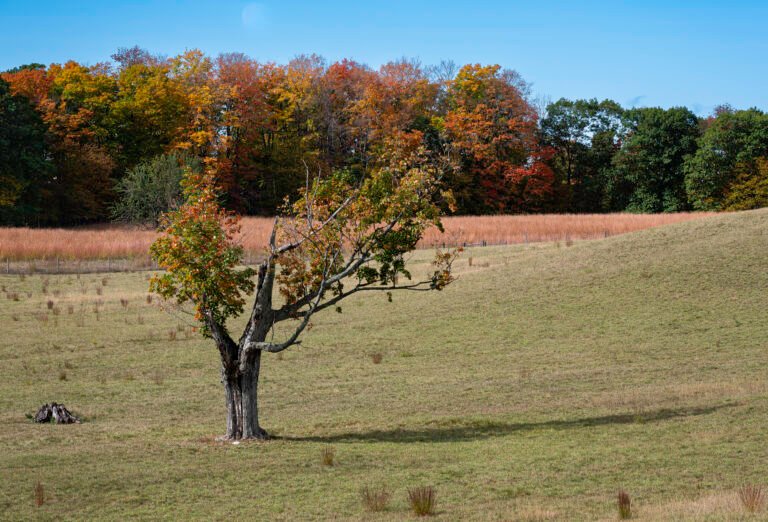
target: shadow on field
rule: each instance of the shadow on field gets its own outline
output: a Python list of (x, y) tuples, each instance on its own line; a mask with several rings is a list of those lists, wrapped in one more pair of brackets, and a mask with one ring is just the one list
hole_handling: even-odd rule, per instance
[(280, 440), (330, 443), (337, 442), (393, 442), (405, 443), (422, 442), (451, 442), (477, 440), (508, 435), (520, 432), (538, 430), (554, 430), (573, 429), (612, 425), (648, 423), (710, 414), (720, 409), (735, 406), (735, 404), (724, 404), (715, 406), (678, 409), (665, 409), (635, 414), (621, 414), (565, 420), (555, 420), (526, 423), (507, 423), (468, 419), (464, 421), (453, 419), (420, 429), (407, 429), (377, 430), (365, 432), (343, 433), (334, 435), (297, 437), (276, 435), (272, 438)]

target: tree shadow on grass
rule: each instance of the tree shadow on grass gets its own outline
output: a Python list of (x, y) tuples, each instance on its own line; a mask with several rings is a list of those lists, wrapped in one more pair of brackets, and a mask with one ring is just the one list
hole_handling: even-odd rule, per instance
[(353, 432), (331, 435), (294, 437), (275, 435), (272, 439), (290, 441), (330, 443), (359, 442), (383, 442), (404, 443), (427, 442), (454, 442), (478, 440), (509, 435), (514, 433), (538, 430), (558, 430), (575, 429), (613, 425), (654, 423), (668, 420), (706, 415), (721, 409), (736, 406), (732, 402), (720, 405), (707, 407), (697, 407), (673, 409), (663, 409), (633, 414), (620, 414), (573, 419), (564, 419), (525, 423), (507, 423), (488, 420), (454, 419), (442, 422), (436, 426), (428, 426), (418, 429), (410, 429), (376, 430), (364, 432)]

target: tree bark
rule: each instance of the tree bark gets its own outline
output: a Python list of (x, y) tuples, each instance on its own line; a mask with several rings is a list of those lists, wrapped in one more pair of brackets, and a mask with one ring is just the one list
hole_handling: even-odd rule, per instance
[(261, 351), (257, 350), (253, 354), (252, 358), (247, 363), (245, 371), (241, 374), (242, 418), (242, 438), (247, 439), (257, 439), (264, 440), (268, 438), (267, 432), (260, 427), (258, 417), (258, 381), (260, 370)]
[(222, 368), (222, 381), (224, 385), (227, 412), (226, 433), (226, 439), (233, 440), (239, 440), (242, 436), (242, 415), (240, 385), (240, 380), (238, 376), (234, 375), (227, 375), (225, 370)]
[(227, 415), (227, 426), (225, 439), (230, 440), (253, 439), (264, 440), (268, 438), (267, 432), (259, 426), (258, 413), (258, 381), (260, 370), (261, 351), (256, 349), (246, 363), (243, 371), (236, 369), (227, 373), (226, 368), (222, 368), (222, 382), (224, 386)]

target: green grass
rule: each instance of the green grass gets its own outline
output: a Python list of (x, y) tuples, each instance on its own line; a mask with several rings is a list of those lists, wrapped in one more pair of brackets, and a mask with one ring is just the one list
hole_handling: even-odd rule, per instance
[[(266, 443), (221, 444), (214, 439), (223, 432), (224, 413), (216, 351), (211, 343), (187, 332), (188, 316), (145, 303), (147, 282), (144, 273), (48, 277), (48, 294), (41, 293), (45, 276), (1, 276), (7, 292), (19, 292), (19, 302), (0, 298), (0, 519), (123, 519), (411, 520), (406, 489), (433, 484), (438, 497), (436, 520), (617, 520), (616, 493), (622, 488), (631, 495), (633, 512), (639, 520), (762, 520), (766, 512), (747, 516), (739, 505), (736, 490), (744, 483), (766, 484), (768, 455), (768, 210), (725, 215), (592, 242), (475, 249), (458, 261), (459, 280), (442, 293), (396, 295), (390, 304), (384, 295), (364, 295), (344, 303), (343, 312), (320, 315), (300, 347), (264, 360), (260, 394), (262, 425), (277, 438)], [(48, 401), (62, 402), (86, 421), (74, 426), (34, 425), (26, 416)], [(394, 494), (385, 513), (367, 513), (360, 499), (361, 486), (385, 487)], [(323, 466), (320, 452), (329, 445), (335, 449), (334, 466)], [(42, 483), (47, 502), (35, 507), (35, 483)], [(427, 255), (414, 256), (416, 271), (427, 269)], [(46, 308), (50, 298), (61, 311), (57, 316)], [(372, 353), (382, 353), (381, 364), (372, 363)]]

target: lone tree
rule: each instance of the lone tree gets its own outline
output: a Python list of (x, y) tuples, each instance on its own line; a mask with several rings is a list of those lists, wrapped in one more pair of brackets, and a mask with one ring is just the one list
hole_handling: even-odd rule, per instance
[[(424, 231), (433, 225), (440, 228), (439, 183), (445, 163), (428, 154), (417, 131), (390, 142), (372, 170), (361, 179), (344, 170), (308, 181), (294, 203), (286, 205), (282, 216), (276, 218), (264, 260), (256, 270), (239, 267), (243, 249), (237, 242), (239, 227), (237, 216), (222, 209), (217, 200), (217, 187), (213, 174), (188, 172), (183, 182), (185, 203), (167, 215), (164, 233), (152, 246), (151, 253), (165, 272), (152, 278), (149, 289), (179, 304), (192, 303), (203, 334), (214, 341), (221, 357), (221, 377), (227, 400), (227, 439), (267, 439), (267, 432), (259, 425), (257, 391), (262, 353), (277, 353), (298, 344), (314, 313), (333, 307), (341, 311), (337, 304), (348, 296), (361, 292), (402, 290), (421, 291), (440, 290), (453, 281), (451, 266), (459, 251), (436, 251), (433, 273), (422, 280), (412, 280), (404, 256), (414, 250)], [(245, 296), (255, 293), (251, 315), (238, 341), (233, 340), (226, 324), (228, 318), (241, 314), (246, 303)], [(293, 320), (292, 334), (276, 341), (275, 324)], [(281, 297), (275, 301), (275, 285)]]

